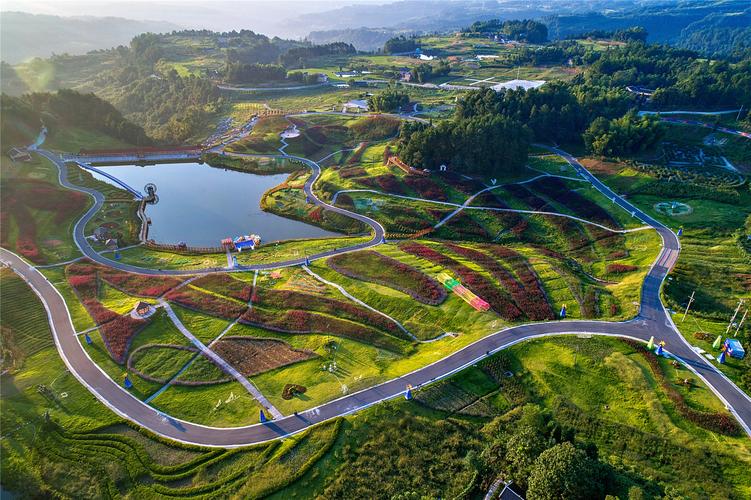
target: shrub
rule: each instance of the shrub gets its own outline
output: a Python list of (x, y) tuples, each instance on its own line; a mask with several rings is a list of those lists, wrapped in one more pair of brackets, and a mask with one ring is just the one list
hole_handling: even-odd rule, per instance
[(420, 302), (430, 305), (437, 305), (443, 302), (447, 295), (445, 288), (437, 281), (413, 267), (374, 251), (366, 250), (361, 252), (341, 254), (327, 259), (327, 265), (339, 273), (354, 279), (380, 284), (403, 292)]
[(303, 394), (306, 392), (307, 388), (304, 386), (296, 384), (285, 384), (282, 393), (282, 398), (286, 400), (291, 400), (295, 396), (299, 394)]
[(223, 295), (245, 302), (250, 301), (252, 288), (248, 283), (238, 280), (227, 274), (218, 274), (214, 273), (202, 277), (192, 282), (192, 285), (218, 294)]
[(389, 333), (398, 335), (402, 332), (395, 323), (384, 316), (351, 302), (347, 302), (313, 295), (290, 290), (267, 289), (262, 291), (256, 290), (256, 297), (253, 304), (263, 307), (269, 307), (320, 312), (347, 319), (383, 330)]
[(464, 285), (487, 302), (495, 312), (508, 321), (515, 321), (521, 318), (522, 314), (514, 303), (485, 277), (453, 259), (425, 245), (414, 242), (403, 242), (399, 246), (403, 251), (430, 261), (446, 268), (457, 274), (463, 282)]
[(178, 304), (184, 307), (228, 320), (233, 320), (241, 316), (248, 306), (233, 300), (223, 298), (191, 288), (187, 286), (177, 290), (174, 290), (166, 295), (167, 300)]
[(638, 266), (625, 264), (615, 263), (606, 265), (606, 274), (619, 274), (631, 272), (638, 270)]
[(301, 310), (291, 310), (276, 314), (270, 313), (258, 307), (254, 307), (245, 312), (240, 319), (242, 323), (284, 333), (294, 333), (298, 334), (317, 333), (337, 336), (348, 338), (396, 352), (402, 352), (402, 346), (393, 339), (380, 333), (371, 327), (332, 317)]
[(171, 277), (159, 276), (151, 276), (129, 273), (119, 273), (109, 270), (105, 270), (99, 274), (105, 282), (118, 289), (126, 293), (133, 295), (149, 297), (159, 297), (163, 295), (173, 288), (182, 283), (181, 279)]
[(701, 427), (720, 434), (731, 436), (739, 436), (743, 433), (741, 427), (731, 414), (724, 412), (705, 412), (696, 410), (690, 407), (681, 393), (677, 391), (667, 379), (662, 368), (659, 361), (659, 357), (650, 352), (641, 344), (636, 341), (627, 339), (623, 341), (632, 347), (640, 353), (648, 363), (653, 373), (659, 382), (664, 391), (674, 404), (679, 413), (685, 418), (695, 424)]
[(447, 197), (445, 191), (442, 186), (433, 180), (427, 177), (409, 175), (404, 178), (405, 183), (411, 188), (418, 192), (420, 197), (427, 199), (439, 201), (447, 201)]

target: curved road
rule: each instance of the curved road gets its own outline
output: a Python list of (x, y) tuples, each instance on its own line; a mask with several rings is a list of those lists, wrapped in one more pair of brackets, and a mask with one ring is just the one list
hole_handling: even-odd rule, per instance
[[(653, 336), (657, 341), (664, 340), (670, 353), (679, 359), (712, 389), (739, 421), (751, 437), (751, 399), (705, 359), (696, 353), (676, 329), (660, 300), (660, 291), (663, 281), (676, 261), (680, 251), (680, 242), (671, 230), (618, 196), (586, 170), (576, 159), (559, 149), (547, 148), (563, 157), (586, 179), (617, 204), (654, 228), (662, 237), (663, 245), (642, 286), (640, 310), (636, 318), (626, 322), (613, 323), (596, 321), (561, 321), (521, 325), (500, 330), (434, 363), (392, 380), (324, 404), (308, 411), (262, 424), (231, 428), (214, 428), (178, 420), (165, 415), (139, 400), (111, 379), (90, 359), (76, 336), (65, 302), (59, 293), (39, 271), (5, 249), (0, 250), (0, 257), (26, 279), (44, 303), (59, 352), (71, 372), (101, 401), (116, 413), (163, 437), (183, 442), (208, 446), (231, 447), (264, 442), (296, 433), (325, 420), (352, 413), (377, 403), (404, 394), (407, 384), (417, 387), (447, 376), (475, 363), (486, 356), (521, 341), (542, 336), (561, 334), (581, 334), (619, 336), (646, 341)], [(311, 195), (309, 187), (320, 172), (314, 162), (305, 161), (315, 170), (305, 191)], [(299, 264), (299, 260), (261, 266), (257, 268)], [(156, 271), (150, 274), (195, 274), (195, 272), (179, 272)], [(375, 238), (362, 247), (371, 246), (378, 243), (377, 233)], [(91, 193), (99, 202), (101, 195)], [(75, 231), (82, 231), (78, 223)], [(134, 272), (144, 272), (139, 267)]]
[[(94, 199), (94, 203), (89, 209), (75, 224), (73, 232), (74, 240), (81, 253), (90, 259), (110, 267), (129, 272), (151, 275), (190, 275), (234, 271), (245, 271), (264, 270), (306, 264), (305, 258), (291, 259), (274, 263), (238, 266), (233, 269), (220, 267), (191, 270), (163, 270), (146, 268), (124, 263), (106, 258), (92, 248), (84, 233), (87, 224), (101, 208), (104, 202), (104, 196), (97, 190), (72, 184), (67, 179), (67, 167), (64, 161), (54, 154), (39, 148), (36, 152), (47, 158), (58, 168), (60, 184), (69, 189), (87, 193)], [(304, 192), (313, 204), (357, 220), (366, 224), (372, 229), (372, 237), (369, 241), (359, 244), (319, 253), (308, 256), (310, 261), (329, 257), (338, 254), (369, 248), (381, 244), (385, 235), (385, 231), (381, 224), (366, 216), (343, 209), (327, 203), (318, 198), (313, 191), (313, 186), (321, 174), (321, 167), (315, 162), (305, 158), (287, 155), (247, 155), (251, 156), (279, 156), (293, 160), (299, 161), (311, 168), (312, 174), (304, 186)]]

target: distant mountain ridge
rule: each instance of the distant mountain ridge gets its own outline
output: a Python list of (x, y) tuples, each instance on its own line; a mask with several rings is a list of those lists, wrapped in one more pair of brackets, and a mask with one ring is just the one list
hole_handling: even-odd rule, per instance
[(146, 32), (168, 32), (182, 28), (175, 24), (163, 21), (139, 21), (115, 17), (64, 17), (48, 15), (38, 15), (21, 12), (1, 12), (0, 17), (0, 57), (3, 61), (13, 64), (35, 57), (48, 57), (53, 54), (83, 54), (92, 50), (106, 49), (120, 45), (127, 45), (134, 36)]

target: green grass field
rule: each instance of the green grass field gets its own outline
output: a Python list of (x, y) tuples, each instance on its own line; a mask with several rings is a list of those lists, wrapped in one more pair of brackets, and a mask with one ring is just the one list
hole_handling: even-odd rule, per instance
[[(403, 400), (381, 405), (336, 423), (325, 424), (281, 443), (231, 450), (209, 450), (166, 443), (128, 427), (96, 401), (63, 369), (54, 347), (48, 346), (31, 355), (15, 375), (3, 375), (2, 404), (4, 489), (34, 495), (46, 490), (94, 496), (135, 494), (147, 497), (158, 495), (207, 496), (274, 494), (276, 498), (317, 494), (327, 496), (349, 495), (374, 485), (366, 477), (381, 477), (391, 461), (385, 451), (399, 449), (400, 467), (409, 466), (415, 474), (390, 476), (392, 482), (378, 487), (385, 491), (407, 488), (424, 493), (480, 489), (480, 481), (473, 481), (475, 463), (465, 458), (472, 449), (478, 453), (506, 434), (494, 432), (489, 439), (481, 439), (483, 425), (510, 430), (534, 408), (540, 408), (542, 419), (570, 429), (569, 438), (582, 445), (593, 444), (618, 477), (613, 494), (635, 486), (655, 495), (669, 486), (680, 492), (716, 496), (744, 496), (751, 488), (740, 471), (751, 458), (747, 439), (723, 437), (683, 420), (652, 377), (643, 357), (616, 340), (567, 338), (530, 341), (509, 349), (507, 355), (516, 385), (498, 384), (483, 371), (472, 369), (452, 377), (453, 394), (471, 394), (500, 417), (464, 416), (463, 411), (452, 415)], [(224, 426), (256, 422), (259, 409), (236, 382), (200, 388), (171, 387), (154, 401), (155, 406), (176, 416)], [(720, 402), (698, 381), (688, 390), (675, 383), (692, 408), (701, 411), (724, 411)], [(363, 363), (352, 342), (342, 341), (337, 356), (343, 371)], [(26, 305), (27, 321), (42, 323), (46, 320), (42, 307)], [(36, 330), (29, 327), (17, 330), (23, 345), (35, 344)], [(147, 333), (148, 340), (176, 342), (175, 334), (164, 334), (164, 326), (155, 327), (156, 337)], [(431, 462), (454, 473), (435, 477), (421, 471)], [(683, 379), (685, 370), (662, 364), (667, 380)], [(657, 443), (665, 452), (657, 465), (649, 451)], [(271, 390), (272, 377), (255, 377), (262, 390)], [(329, 340), (307, 336), (307, 348)], [(428, 448), (433, 458), (427, 463), (421, 459)], [(712, 463), (690, 458), (712, 455)], [(3, 285), (0, 298), (6, 303), (8, 289)], [(51, 424), (41, 416), (49, 408)], [(39, 393), (37, 385), (43, 384), (50, 389)], [(389, 432), (395, 422), (401, 431)]]
[[(4, 156), (0, 162), (0, 174), (3, 180), (2, 195), (3, 216), (2, 245), (38, 263), (52, 263), (65, 261), (77, 257), (80, 253), (73, 240), (72, 233), (74, 223), (92, 202), (88, 196), (71, 192), (60, 187), (58, 183), (58, 171), (54, 165), (45, 158), (34, 155), (33, 161), (28, 163), (14, 163)], [(20, 241), (30, 241), (35, 251), (24, 252), (18, 248)]]

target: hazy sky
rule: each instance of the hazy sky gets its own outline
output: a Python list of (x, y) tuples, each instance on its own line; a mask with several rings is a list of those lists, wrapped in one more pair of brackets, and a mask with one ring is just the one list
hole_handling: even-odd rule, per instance
[(17, 11), (64, 16), (111, 16), (142, 20), (165, 20), (189, 28), (204, 28), (222, 31), (243, 28), (251, 29), (271, 35), (304, 35), (311, 31), (304, 26), (287, 26), (284, 21), (307, 13), (328, 10), (357, 3), (386, 3), (390, 0), (222, 0), (218, 1), (204, 0), (157, 1), (149, 0), (97, 0), (0, 0), (0, 9), (6, 11)]

